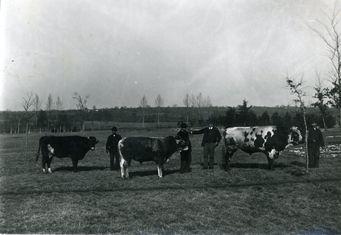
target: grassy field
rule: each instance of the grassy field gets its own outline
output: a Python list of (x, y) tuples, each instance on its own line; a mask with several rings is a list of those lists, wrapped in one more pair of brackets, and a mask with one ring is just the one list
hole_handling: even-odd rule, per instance
[[(304, 160), (300, 147), (283, 152), (277, 160), (273, 171), (266, 170), (267, 162), (265, 155), (257, 154), (250, 156), (240, 153), (236, 154), (232, 160), (232, 168), (228, 173), (217, 168), (213, 170), (202, 170), (200, 164), (203, 151), (200, 146), (201, 136), (192, 136), (193, 152), (192, 173), (182, 174), (178, 172), (180, 155), (176, 154), (166, 165), (166, 177), (158, 180), (156, 166), (152, 163), (133, 163), (130, 169), (131, 179), (127, 180), (120, 179), (119, 171), (109, 171), (109, 159), (105, 152), (105, 143), (108, 132), (87, 132), (101, 140), (95, 151), (89, 153), (79, 164), (79, 172), (73, 174), (70, 159), (54, 159), (52, 164), (53, 174), (42, 174), (40, 164), (34, 160), (40, 134), (30, 134), (27, 154), (24, 153), (24, 135), (0, 135), (0, 210), (0, 233), (122, 233), (134, 234), (138, 233), (217, 234), (225, 233), (230, 234), (341, 234), (341, 158), (338, 145), (328, 149), (321, 157), (319, 169), (311, 169), (309, 174), (304, 174)], [(157, 130), (121, 131), (122, 136), (163, 136), (175, 134), (176, 129), (161, 129)], [(330, 130), (327, 135), (337, 136), (326, 138), (331, 144), (340, 143), (341, 130)], [(220, 145), (216, 152), (216, 162), (220, 162)]]

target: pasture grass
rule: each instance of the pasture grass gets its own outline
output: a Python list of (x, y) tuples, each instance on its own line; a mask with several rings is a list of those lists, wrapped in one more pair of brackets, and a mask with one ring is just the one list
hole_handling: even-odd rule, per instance
[[(247, 155), (240, 152), (232, 158), (232, 169), (227, 173), (216, 166), (214, 170), (202, 170), (200, 165), (202, 153), (200, 145), (201, 136), (192, 136), (193, 152), (192, 173), (182, 174), (178, 172), (179, 158), (177, 153), (165, 166), (167, 175), (162, 179), (158, 179), (155, 163), (134, 163), (130, 166), (131, 179), (122, 180), (118, 171), (109, 171), (109, 159), (104, 150), (106, 138), (111, 132), (87, 132), (100, 140), (95, 151), (89, 153), (79, 164), (79, 172), (73, 174), (70, 159), (54, 159), (52, 166), (54, 174), (41, 174), (40, 162), (34, 162), (38, 140), (41, 135), (37, 134), (30, 135), (28, 150), (25, 155), (24, 135), (0, 135), (0, 233), (110, 233), (133, 234), (139, 233), (184, 234), (308, 234), (316, 233), (329, 234), (341, 234), (341, 157), (324, 156), (320, 161), (320, 168), (311, 170), (307, 175), (304, 171), (304, 158), (285, 151), (276, 161), (274, 171), (267, 170), (267, 161), (265, 156), (261, 154)], [(172, 129), (137, 131), (125, 130), (120, 133), (124, 136), (159, 136), (174, 135), (176, 130)], [(216, 151), (216, 163), (220, 158), (220, 147)]]

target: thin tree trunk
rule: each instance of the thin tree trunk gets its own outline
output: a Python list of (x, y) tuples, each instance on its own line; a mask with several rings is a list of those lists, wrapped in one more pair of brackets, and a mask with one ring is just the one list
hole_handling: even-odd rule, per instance
[(324, 115), (322, 115), (322, 119), (325, 131), (327, 128)]
[(29, 128), (29, 124), (27, 121), (26, 126), (26, 130), (25, 145), (25, 156), (27, 156), (28, 148), (28, 134)]
[(19, 120), (18, 123), (17, 130), (17, 134), (21, 133), (20, 132), (20, 124), (21, 120)]
[(306, 113), (307, 112), (303, 111), (303, 115), (305, 130), (306, 135), (305, 136), (305, 144), (306, 152), (305, 150), (306, 154), (305, 153), (306, 157), (306, 172), (310, 171), (309, 170), (309, 157), (308, 157), (309, 155), (308, 150), (309, 152), (308, 147), (308, 133), (309, 135), (308, 131), (306, 119)]
[(158, 111), (157, 116), (157, 126), (160, 127), (160, 115)]
[[(339, 107), (339, 127), (341, 127), (341, 107)], [(340, 99), (341, 99), (341, 98), (340, 97)]]
[(143, 109), (142, 114), (142, 126), (144, 129), (145, 125), (145, 114)]

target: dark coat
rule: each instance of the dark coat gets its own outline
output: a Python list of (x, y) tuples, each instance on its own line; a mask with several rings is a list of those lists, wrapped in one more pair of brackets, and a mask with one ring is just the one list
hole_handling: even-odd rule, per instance
[(120, 135), (116, 133), (117, 134), (112, 134), (109, 136), (108, 136), (106, 144), (106, 150), (110, 152), (115, 151), (119, 150), (118, 149), (118, 144), (119, 140), (123, 139), (122, 138), (121, 135)]
[(187, 130), (183, 129), (182, 128), (179, 132), (178, 130), (177, 136), (176, 134), (175, 139), (183, 141), (183, 146), (188, 146), (188, 150), (186, 151), (191, 151), (191, 142), (189, 136), (189, 132)]
[(192, 134), (203, 134), (203, 137), (201, 145), (203, 146), (207, 143), (219, 143), (221, 139), (222, 138), (220, 133), (218, 129), (219, 128), (214, 127), (211, 129), (208, 128), (210, 127), (206, 127), (202, 129), (197, 131), (192, 131)]
[(325, 143), (324, 142), (323, 136), (320, 130), (316, 128), (317, 129), (311, 128), (308, 133), (308, 145), (312, 145), (320, 147), (324, 147)]

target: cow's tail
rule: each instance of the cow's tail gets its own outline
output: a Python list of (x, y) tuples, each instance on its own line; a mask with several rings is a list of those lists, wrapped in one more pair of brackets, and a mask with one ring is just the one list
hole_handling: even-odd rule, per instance
[(38, 150), (36, 156), (35, 161), (38, 161), (40, 153), (42, 142), (41, 138), (39, 141), (39, 143)]

